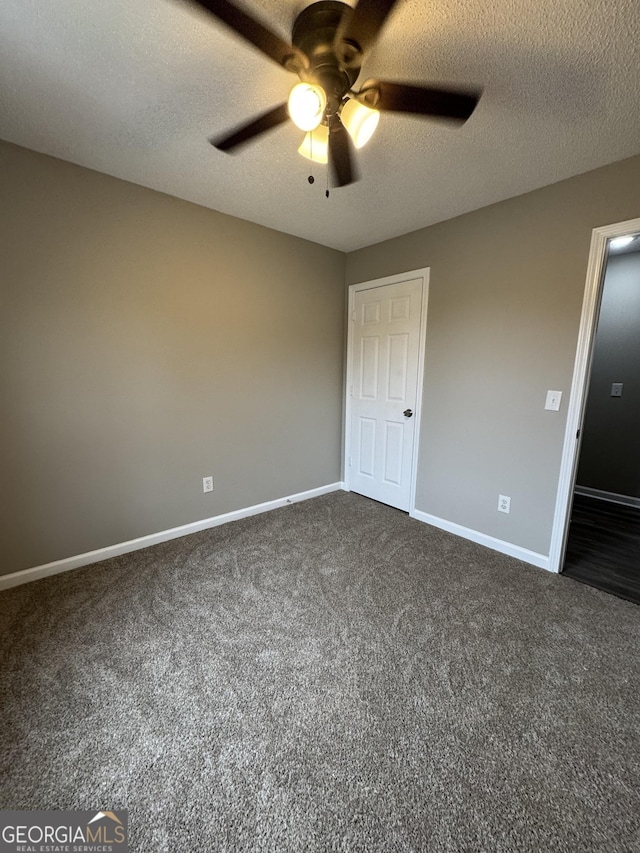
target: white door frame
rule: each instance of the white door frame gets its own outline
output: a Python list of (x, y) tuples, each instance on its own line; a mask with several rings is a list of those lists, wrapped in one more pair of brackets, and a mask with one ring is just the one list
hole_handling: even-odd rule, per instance
[(350, 491), (350, 473), (349, 458), (351, 454), (351, 399), (353, 340), (355, 294), (360, 291), (372, 289), (415, 279), (422, 279), (420, 327), (419, 336), (417, 390), (414, 418), (414, 434), (412, 454), (409, 515), (413, 517), (415, 510), (415, 501), (423, 388), (429, 282), (429, 267), (358, 283), (349, 286), (348, 305), (348, 325), (347, 354), (344, 420), (344, 481), (346, 490)]
[(600, 309), (606, 260), (607, 241), (612, 238), (640, 231), (640, 218), (593, 229), (573, 376), (570, 394), (555, 511), (550, 545), (549, 564), (550, 571), (561, 572), (570, 518), (570, 508), (575, 482), (580, 445), (578, 434), (583, 420), (592, 362), (596, 328)]

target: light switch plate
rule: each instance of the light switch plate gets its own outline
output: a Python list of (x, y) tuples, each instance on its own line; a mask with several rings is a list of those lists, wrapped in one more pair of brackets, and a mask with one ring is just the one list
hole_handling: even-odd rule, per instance
[(549, 390), (546, 397), (545, 410), (555, 411), (559, 411), (562, 394), (562, 392), (560, 391)]
[(622, 395), (623, 383), (612, 383), (611, 388), (611, 397), (621, 397)]

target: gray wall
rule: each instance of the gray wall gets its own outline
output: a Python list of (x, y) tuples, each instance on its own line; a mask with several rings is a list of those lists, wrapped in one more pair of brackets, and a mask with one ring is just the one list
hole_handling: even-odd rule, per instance
[[(607, 265), (597, 329), (577, 479), (579, 485), (640, 499), (640, 254), (640, 252), (610, 256)], [(611, 397), (611, 385), (615, 382), (623, 382), (623, 396), (618, 398)]]
[[(5, 500), (0, 522), (2, 573), (19, 570), (339, 480), (343, 383), (345, 255), (7, 144), (0, 143), (1, 349), (0, 475)], [(545, 555), (548, 551), (591, 232), (594, 227), (640, 216), (640, 156), (351, 254), (345, 258), (348, 284), (429, 265), (431, 277), (417, 507), (427, 513)], [(543, 411), (546, 389), (564, 390), (561, 413)], [(496, 512), (498, 493), (512, 496), (510, 515)], [(202, 495), (201, 477), (215, 475), (216, 492)]]
[[(545, 555), (549, 550), (565, 424), (592, 228), (640, 216), (640, 157), (636, 157), (469, 214), (350, 254), (347, 259), (347, 284), (428, 266), (431, 270), (423, 410), (417, 490), (418, 510)], [(560, 413), (543, 410), (547, 389), (564, 391)], [(499, 493), (512, 496), (510, 515), (496, 512)]]
[[(19, 570), (340, 480), (344, 324), (344, 254), (0, 142), (0, 354), (1, 360), (0, 469), (3, 497), (0, 519), (0, 574)], [(215, 493), (202, 495), (202, 476), (215, 475)]]

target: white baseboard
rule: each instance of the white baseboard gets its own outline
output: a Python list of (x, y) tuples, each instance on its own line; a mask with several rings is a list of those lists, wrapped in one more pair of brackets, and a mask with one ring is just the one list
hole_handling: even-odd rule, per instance
[(490, 536), (418, 510), (414, 510), (410, 513), (413, 518), (484, 546), (488, 548), (523, 561), (548, 571), (552, 571), (550, 564), (549, 557), (530, 550)]
[(619, 494), (583, 486), (575, 485), (574, 491), (578, 494), (589, 497), (614, 503), (640, 508), (640, 498), (636, 497)]
[(205, 519), (78, 555), (9, 574), (0, 577), (0, 591), (35, 580), (88, 565), (117, 556), (237, 520), (266, 512), (294, 503), (300, 502), (332, 492), (344, 489), (344, 483), (338, 482)]

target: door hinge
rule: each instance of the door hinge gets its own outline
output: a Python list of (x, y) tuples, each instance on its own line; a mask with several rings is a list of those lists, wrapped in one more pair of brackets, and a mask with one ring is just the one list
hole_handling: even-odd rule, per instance
[(348, 461), (348, 466), (351, 467), (352, 465), (352, 458), (353, 457), (349, 456)]

